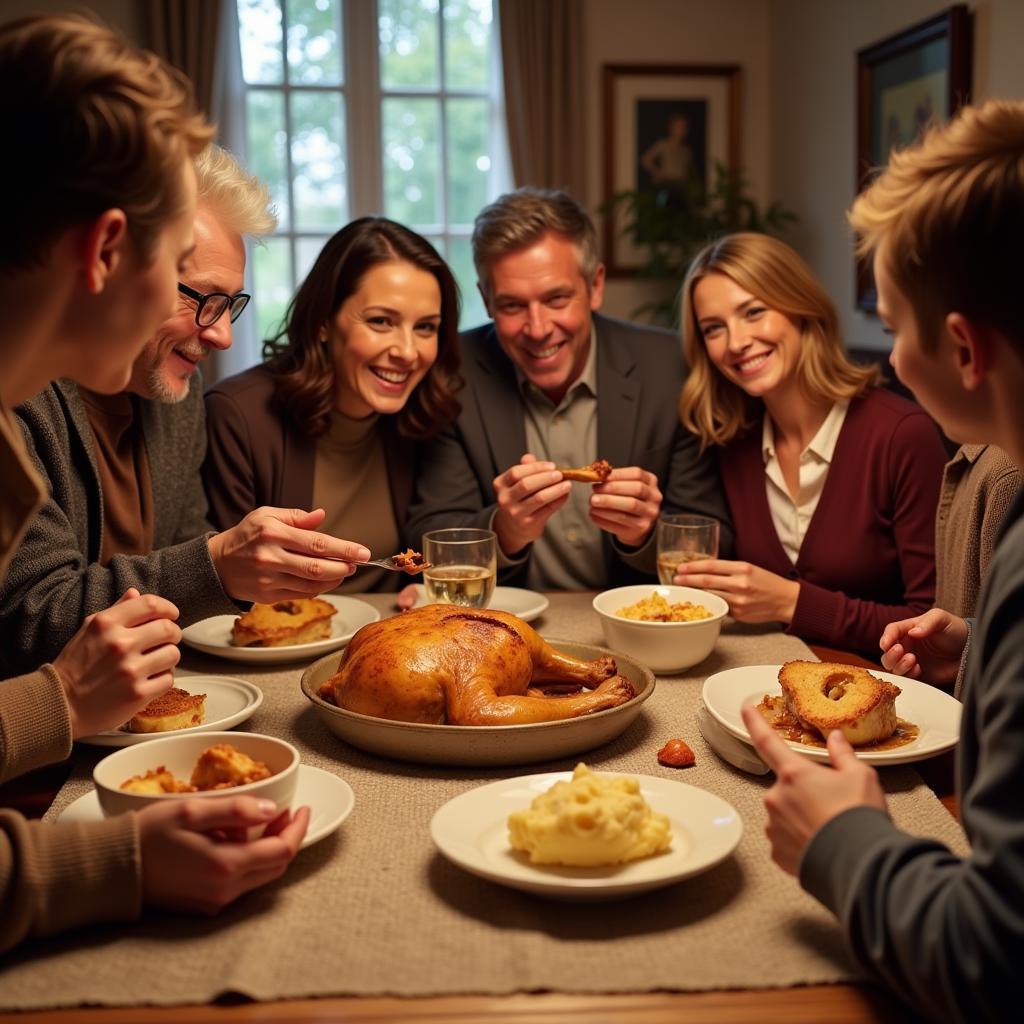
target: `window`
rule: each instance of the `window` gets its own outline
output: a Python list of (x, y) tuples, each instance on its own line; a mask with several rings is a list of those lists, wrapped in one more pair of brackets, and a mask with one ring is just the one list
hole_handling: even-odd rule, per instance
[(238, 0), (228, 25), (241, 90), (219, 112), (223, 139), (271, 188), (280, 218), (277, 234), (253, 250), (249, 268), (255, 313), (252, 339), (232, 361), (234, 370), (258, 360), (259, 341), (276, 333), (290, 298), (328, 237), (353, 218), (377, 211), (427, 236), (452, 266), (463, 294), (463, 327), (481, 323), (486, 317), (476, 288), (469, 241), (475, 214), (510, 185), (500, 88), (500, 60), (492, 0)]

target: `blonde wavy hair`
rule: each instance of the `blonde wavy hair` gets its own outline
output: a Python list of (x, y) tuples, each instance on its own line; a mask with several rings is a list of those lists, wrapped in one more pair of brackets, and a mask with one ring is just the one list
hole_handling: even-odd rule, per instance
[(209, 144), (215, 129), (194, 109), (189, 80), (151, 52), (135, 48), (116, 32), (75, 14), (24, 17), (0, 26), (0, 111), (7, 136), (16, 141), (17, 153), (3, 162), (0, 178), (7, 201), (4, 217), (5, 240), (0, 270), (22, 270), (43, 265), (58, 237), (70, 227), (91, 220), (110, 208), (125, 211), (130, 234), (144, 260), (149, 258), (165, 224), (186, 209), (182, 165)]
[(706, 246), (693, 260), (682, 287), (682, 313), (683, 349), (690, 369), (679, 399), (679, 415), (684, 426), (700, 438), (702, 446), (726, 444), (761, 420), (764, 404), (727, 379), (711, 363), (693, 305), (696, 284), (710, 273), (722, 273), (759, 300), (794, 320), (800, 328), (801, 344), (795, 371), (800, 388), (810, 399), (835, 401), (852, 399), (880, 381), (878, 368), (857, 365), (849, 359), (840, 336), (836, 311), (829, 297), (801, 257), (786, 244), (770, 236), (756, 233), (735, 233)]
[(979, 107), (965, 107), (950, 123), (929, 129), (919, 144), (892, 154), (888, 166), (853, 204), (847, 217), (858, 238), (858, 252), (865, 257), (875, 256), (881, 247), (887, 271), (915, 311), (922, 347), (931, 352), (937, 346), (941, 322), (953, 310), (976, 322), (995, 328), (1024, 354), (1024, 323), (1020, 310), (1020, 249), (1024, 235), (1024, 101), (991, 100)]
[(231, 228), (240, 235), (257, 238), (272, 234), (277, 224), (277, 218), (268, 186), (254, 175), (245, 171), (230, 152), (215, 144), (211, 144), (199, 154), (195, 161), (199, 204), (211, 205)]

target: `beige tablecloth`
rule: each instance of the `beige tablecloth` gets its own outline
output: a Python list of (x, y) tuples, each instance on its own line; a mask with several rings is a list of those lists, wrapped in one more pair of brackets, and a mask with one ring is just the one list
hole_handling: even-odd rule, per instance
[[(694, 720), (702, 683), (709, 674), (737, 665), (772, 663), (809, 654), (797, 639), (727, 624), (713, 656), (684, 676), (661, 677), (641, 716), (618, 740), (585, 756), (597, 769), (667, 776), (714, 791), (739, 810), (745, 831), (735, 855), (708, 872), (662, 890), (605, 904), (574, 904), (551, 901), (481, 880), (455, 867), (435, 852), (427, 826), (444, 801), (481, 783), (513, 775), (572, 768), (572, 760), (499, 770), (423, 767), (377, 758), (344, 745), (326, 729), (298, 688), (301, 666), (262, 670), (212, 658), (189, 656), (185, 664), (193, 671), (248, 677), (262, 687), (266, 701), (244, 728), (288, 737), (299, 746), (304, 761), (336, 773), (351, 783), (357, 807), (338, 833), (301, 852), (282, 881), (245, 897), (214, 920), (154, 915), (133, 926), (97, 928), (25, 948), (0, 965), (0, 1008), (23, 1009), (91, 1003), (111, 1005), (199, 1003), (233, 991), (261, 1000), (330, 995), (502, 994), (522, 991), (623, 992), (768, 987), (848, 981), (857, 978), (833, 918), (770, 862), (761, 800), (769, 779), (745, 775), (723, 764), (703, 742)], [(912, 769), (896, 767), (882, 772), (894, 820), (909, 831), (939, 838), (961, 853), (967, 848), (960, 828)], [(553, 595), (550, 610), (534, 625), (546, 635), (602, 644), (601, 628), (584, 595)], [(686, 737), (697, 753), (697, 766), (682, 773), (658, 766), (654, 753), (672, 736)], [(87, 778), (98, 753), (76, 749), (76, 769), (49, 816), (91, 788)], [(365, 598), (387, 613), (391, 597)]]

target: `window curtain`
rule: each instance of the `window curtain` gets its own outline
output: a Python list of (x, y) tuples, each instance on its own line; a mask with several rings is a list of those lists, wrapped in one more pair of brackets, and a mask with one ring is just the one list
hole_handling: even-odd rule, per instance
[(148, 45), (152, 50), (185, 73), (193, 84), (197, 106), (205, 113), (210, 113), (213, 96), (220, 4), (209, 0), (148, 0)]
[(586, 193), (584, 141), (583, 0), (499, 0), (498, 8), (510, 155), (516, 185), (563, 188), (582, 201)]

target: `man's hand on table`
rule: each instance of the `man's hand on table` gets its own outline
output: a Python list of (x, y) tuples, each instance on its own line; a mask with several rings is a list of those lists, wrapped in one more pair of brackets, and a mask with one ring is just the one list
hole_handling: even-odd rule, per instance
[(354, 563), (370, 559), (370, 551), (363, 545), (315, 532), (326, 516), (323, 509), (307, 512), (302, 510), (261, 507), (250, 513), (235, 527), (210, 537), (208, 542), (209, 552), (225, 592), (235, 599), (265, 603), (314, 596), (334, 588), (355, 571)]
[(887, 671), (925, 681), (934, 685), (951, 686), (957, 678), (961, 658), (968, 639), (968, 627), (965, 620), (939, 608), (933, 608), (924, 614), (887, 624), (878, 643), (882, 651), (882, 665)]
[(113, 606), (86, 618), (79, 629), (53, 662), (66, 696), (73, 739), (92, 735), (121, 725), (173, 684), (173, 669), (181, 656), (177, 644), (182, 634), (175, 621), (179, 614), (176, 605), (156, 595), (141, 596), (136, 588), (129, 588)]
[(796, 875), (806, 846), (822, 826), (842, 812), (858, 806), (870, 806), (886, 811), (886, 801), (876, 771), (857, 758), (853, 749), (841, 732), (833, 731), (826, 740), (833, 768), (816, 763), (792, 750), (770, 727), (754, 706), (744, 706), (741, 715), (757, 751), (777, 778), (764, 797), (768, 816), (766, 832), (772, 847), (772, 858), (785, 871)]
[[(137, 812), (142, 868), (143, 901), (146, 906), (203, 914), (214, 914), (243, 894), (279, 877), (294, 857), (307, 830), (310, 813), (308, 806), (292, 812), (279, 812), (272, 802), (243, 796), (175, 801), (151, 805)], [(242, 830), (265, 825), (262, 836), (250, 841), (231, 839)]]

